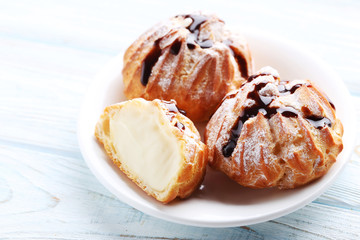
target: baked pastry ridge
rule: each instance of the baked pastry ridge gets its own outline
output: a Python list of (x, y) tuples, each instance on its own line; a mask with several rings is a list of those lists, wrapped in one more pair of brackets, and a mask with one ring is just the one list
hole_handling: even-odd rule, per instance
[(224, 22), (214, 15), (193, 14), (189, 15), (179, 15), (172, 18), (155, 26), (138, 38), (126, 51), (124, 57), (123, 78), (125, 95), (129, 99), (141, 97), (148, 100), (157, 99), (169, 100), (175, 98), (179, 107), (187, 112), (187, 116), (194, 121), (201, 121), (208, 120), (223, 97), (230, 91), (237, 89), (253, 72), (253, 61), (246, 40), (241, 36), (230, 31), (225, 27)]
[(209, 163), (212, 167), (221, 171), (240, 184), (248, 187), (257, 188), (275, 187), (288, 189), (303, 185), (324, 175), (336, 160), (337, 156), (343, 148), (342, 141), (343, 128), (340, 120), (336, 118), (335, 107), (322, 92), (315, 87), (314, 83), (308, 80), (281, 81), (276, 70), (266, 67), (248, 79), (239, 90), (228, 94), (207, 125), (205, 135), (205, 142), (209, 149)]
[(200, 140), (200, 136), (193, 124), (187, 117), (182, 114), (176, 106), (176, 101), (167, 102), (158, 100), (148, 101), (139, 98), (109, 106), (105, 109), (96, 126), (95, 135), (98, 140), (103, 144), (108, 155), (112, 160), (127, 176), (147, 193), (161, 202), (168, 203), (177, 197), (186, 198), (195, 190), (202, 180), (205, 173), (207, 162), (207, 148)]

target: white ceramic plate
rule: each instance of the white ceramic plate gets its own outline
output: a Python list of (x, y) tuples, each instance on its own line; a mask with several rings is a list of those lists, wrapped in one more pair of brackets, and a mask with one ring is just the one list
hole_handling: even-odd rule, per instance
[[(103, 70), (99, 72), (85, 97), (78, 123), (78, 135), (81, 152), (89, 167), (102, 184), (122, 201), (143, 212), (156, 217), (175, 222), (190, 225), (212, 227), (225, 227), (247, 225), (262, 222), (279, 217), (299, 209), (314, 200), (328, 188), (348, 160), (352, 151), (355, 140), (355, 133), (354, 129), (355, 117), (352, 113), (352, 106), (349, 93), (340, 78), (320, 60), (296, 46), (280, 39), (258, 34), (247, 32), (246, 36), (253, 54), (257, 69), (263, 66), (271, 65), (278, 70), (282, 79), (309, 79), (313, 81), (324, 90), (336, 106), (337, 113), (344, 126), (344, 148), (337, 161), (326, 175), (320, 179), (304, 187), (292, 190), (279, 190), (275, 189), (255, 190), (242, 187), (228, 179), (224, 174), (208, 169), (205, 179), (200, 188), (188, 200), (177, 200), (167, 205), (163, 205), (147, 195), (124, 175), (109, 159), (94, 137), (94, 127), (101, 113), (106, 106), (117, 102), (126, 100), (123, 94), (123, 86), (121, 77), (122, 63), (122, 54), (116, 57), (105, 66)], [(198, 129), (203, 132), (203, 126)]]

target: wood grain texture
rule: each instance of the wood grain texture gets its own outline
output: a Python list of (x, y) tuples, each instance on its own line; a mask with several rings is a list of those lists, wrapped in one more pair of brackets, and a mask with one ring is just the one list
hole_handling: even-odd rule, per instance
[[(340, 74), (352, 94), (358, 116), (360, 111), (360, 2), (356, 1), (261, 1), (209, 1), (203, 2), (187, 1), (142, 1), (122, 2), (113, 0), (99, 1), (35, 1), (19, 1), (0, 1), (0, 219), (0, 239), (360, 239), (360, 139), (357, 140), (356, 147), (349, 163), (336, 181), (323, 195), (307, 206), (291, 214), (268, 222), (242, 227), (216, 229), (185, 226), (164, 221), (144, 214), (121, 202), (101, 185), (89, 170), (81, 156), (76, 137), (76, 122), (82, 99), (93, 77), (107, 61), (124, 49), (141, 33), (158, 21), (178, 13), (200, 10), (216, 13), (230, 25), (257, 29), (295, 41), (321, 57)], [(355, 130), (360, 136), (360, 129)]]

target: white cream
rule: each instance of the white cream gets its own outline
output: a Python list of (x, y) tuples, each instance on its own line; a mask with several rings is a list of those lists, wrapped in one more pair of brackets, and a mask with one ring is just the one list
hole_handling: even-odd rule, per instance
[(177, 175), (181, 160), (180, 147), (177, 139), (172, 133), (168, 126), (163, 126), (166, 122), (165, 116), (161, 115), (160, 110), (150, 102), (142, 100), (133, 100), (124, 105), (122, 109), (110, 117), (110, 138), (117, 154), (124, 168), (130, 172), (133, 177), (138, 177), (141, 181), (154, 190), (160, 192), (164, 191), (173, 177)]

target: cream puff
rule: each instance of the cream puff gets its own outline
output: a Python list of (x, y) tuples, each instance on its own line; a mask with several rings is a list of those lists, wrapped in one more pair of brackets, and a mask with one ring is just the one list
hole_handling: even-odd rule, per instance
[(222, 171), (235, 181), (244, 186), (254, 188), (260, 188), (277, 187), (283, 189), (295, 188), (310, 182), (326, 174), (335, 161), (343, 146), (342, 142), (343, 128), (341, 122), (336, 116), (335, 107), (321, 91), (309, 80), (282, 81), (276, 70), (269, 67), (261, 69), (257, 74), (250, 76), (240, 89), (227, 95), (219, 108), (212, 117), (206, 128), (205, 137), (205, 142), (209, 149), (209, 164), (215, 169)]
[(123, 71), (124, 93), (128, 99), (143, 97), (148, 100), (159, 99), (166, 100), (175, 99), (179, 107), (187, 112), (189, 118), (197, 122), (209, 119), (224, 96), (229, 92), (238, 88), (252, 74), (253, 66), (251, 54), (246, 41), (242, 36), (227, 29), (223, 20), (213, 15), (192, 14), (188, 15), (179, 15), (172, 18), (155, 26), (139, 37), (125, 52)]
[(201, 141), (200, 136), (193, 124), (187, 117), (183, 115), (184, 112), (178, 109), (175, 101), (171, 101), (167, 102), (159, 100), (148, 101), (143, 99), (138, 98), (106, 107), (96, 126), (95, 135), (99, 142), (103, 144), (107, 154), (118, 167), (135, 183), (149, 195), (161, 202), (168, 203), (177, 197), (182, 198), (188, 197), (198, 186), (201, 182), (205, 174), (208, 157), (207, 152), (207, 147)]

